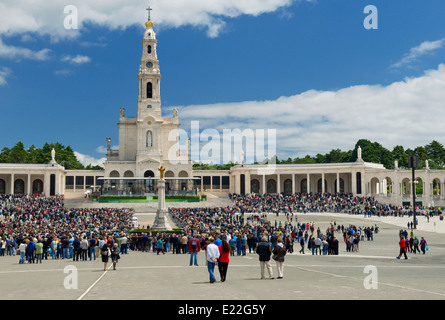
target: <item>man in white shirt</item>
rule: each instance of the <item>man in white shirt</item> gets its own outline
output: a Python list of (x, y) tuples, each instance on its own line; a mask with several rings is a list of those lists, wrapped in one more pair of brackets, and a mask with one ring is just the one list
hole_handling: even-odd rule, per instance
[(207, 264), (208, 270), (210, 277), (210, 283), (214, 283), (216, 280), (216, 278), (214, 274), (214, 269), (217, 261), (220, 255), (219, 250), (219, 249), (214, 243), (214, 239), (215, 238), (211, 237), (209, 239), (210, 243), (208, 244), (206, 249), (207, 253)]

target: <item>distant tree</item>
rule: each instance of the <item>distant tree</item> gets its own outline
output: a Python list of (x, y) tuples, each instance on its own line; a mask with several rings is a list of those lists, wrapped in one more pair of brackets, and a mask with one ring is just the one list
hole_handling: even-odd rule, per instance
[(24, 147), (24, 144), (20, 141), (10, 150), (9, 155), (9, 161), (7, 162), (14, 163), (25, 163), (27, 158), (27, 153)]

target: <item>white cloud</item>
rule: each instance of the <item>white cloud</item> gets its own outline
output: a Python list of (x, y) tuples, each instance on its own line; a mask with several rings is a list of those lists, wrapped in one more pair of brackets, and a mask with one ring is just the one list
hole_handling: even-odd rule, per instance
[(104, 158), (97, 159), (88, 155), (85, 155), (78, 152), (74, 151), (74, 153), (80, 163), (82, 163), (84, 166), (91, 165), (93, 166), (98, 165), (103, 167), (106, 160), (106, 157), (102, 157)]
[[(139, 0), (128, 0), (124, 2), (120, 0), (96, 1), (73, 0), (68, 4), (76, 6), (78, 16), (78, 30), (68, 30), (64, 28), (64, 20), (70, 15), (64, 13), (64, 9), (67, 4), (65, 0), (33, 0), (31, 4), (29, 0), (0, 1), (0, 35), (8, 35), (34, 33), (41, 35), (49, 35), (55, 40), (62, 38), (76, 37), (87, 28), (86, 23), (93, 23), (113, 29), (125, 28), (135, 24), (143, 25), (147, 18), (146, 6)], [(157, 26), (176, 27), (187, 25), (198, 27), (205, 27), (209, 36), (214, 37), (218, 35), (225, 23), (223, 19), (237, 17), (241, 15), (249, 15), (256, 16), (282, 8), (303, 0), (228, 0), (222, 1), (192, 0), (188, 1), (178, 0), (151, 0), (150, 5), (153, 9), (150, 16)]]
[(69, 76), (73, 74), (72, 70), (66, 69), (59, 69), (61, 70), (56, 70), (54, 73), (55, 75), (63, 77)]
[(0, 37), (0, 57), (11, 59), (19, 59), (41, 60), (39, 61), (51, 59), (50, 58), (51, 49), (44, 49), (37, 51), (31, 50), (31, 49), (4, 44)]
[(6, 78), (11, 74), (11, 70), (8, 68), (4, 67), (0, 67), (0, 86), (6, 85), (7, 83), (7, 82)]
[(209, 128), (215, 129), (222, 133), (224, 129), (276, 129), (277, 135), (276, 147), (280, 159), (328, 152), (333, 149), (339, 148), (345, 151), (353, 149), (358, 139), (366, 139), (379, 142), (386, 148), (390, 149), (399, 144), (409, 149), (429, 143), (433, 140), (445, 142), (445, 129), (443, 122), (445, 111), (443, 104), (445, 100), (445, 64), (440, 64), (438, 69), (426, 71), (421, 77), (411, 78), (385, 86), (358, 85), (335, 91), (320, 91), (312, 90), (296, 95), (269, 101), (248, 101), (236, 103), (223, 103), (208, 105), (179, 106), (181, 124), (185, 129), (190, 127), (190, 121), (199, 121), (200, 131)]
[(91, 62), (92, 59), (90, 57), (82, 55), (78, 55), (74, 56), (66, 55), (61, 58), (61, 61), (66, 62), (68, 62), (72, 64), (78, 64), (78, 65)]
[(401, 60), (391, 65), (392, 68), (399, 68), (408, 65), (417, 60), (421, 57), (432, 52), (441, 48), (445, 45), (445, 38), (439, 40), (433, 41), (426, 41), (417, 46), (410, 49), (409, 53), (404, 56)]

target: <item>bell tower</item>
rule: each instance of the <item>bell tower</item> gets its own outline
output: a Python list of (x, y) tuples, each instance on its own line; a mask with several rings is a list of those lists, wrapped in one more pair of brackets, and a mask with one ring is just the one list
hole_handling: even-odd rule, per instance
[(139, 87), (138, 108), (138, 118), (141, 119), (149, 115), (155, 118), (161, 118), (160, 82), (161, 76), (156, 49), (157, 44), (156, 35), (153, 29), (153, 23), (150, 19), (150, 11), (152, 10), (149, 6), (147, 9), (149, 13), (147, 22), (145, 23), (146, 29), (143, 35), (142, 42), (142, 54), (138, 76)]

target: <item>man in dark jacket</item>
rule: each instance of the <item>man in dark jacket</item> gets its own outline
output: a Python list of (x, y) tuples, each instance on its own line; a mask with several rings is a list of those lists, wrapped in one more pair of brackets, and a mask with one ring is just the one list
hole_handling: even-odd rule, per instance
[(35, 243), (34, 243), (32, 238), (30, 238), (30, 240), (26, 248), (26, 250), (28, 258), (28, 263), (35, 263), (35, 255), (36, 247)]
[(273, 273), (272, 268), (270, 262), (270, 257), (272, 253), (271, 245), (270, 244), (267, 240), (267, 236), (263, 236), (261, 243), (260, 241), (257, 247), (256, 252), (259, 256), (260, 265), (261, 271), (261, 279), (265, 279), (265, 270), (263, 269), (267, 268), (269, 275), (269, 279), (274, 279), (273, 277)]

